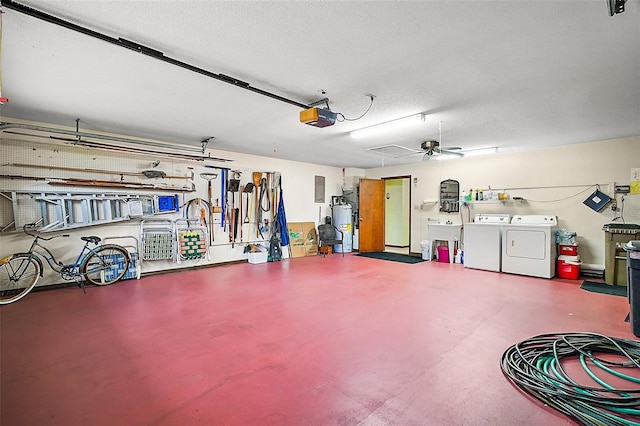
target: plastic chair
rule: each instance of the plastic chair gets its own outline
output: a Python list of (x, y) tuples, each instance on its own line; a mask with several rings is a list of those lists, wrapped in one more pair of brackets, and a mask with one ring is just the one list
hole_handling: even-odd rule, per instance
[[(328, 224), (322, 224), (318, 226), (318, 233), (319, 249), (325, 246), (342, 245), (343, 243), (343, 232), (337, 229), (334, 225)], [(323, 257), (326, 257), (326, 252), (319, 250), (323, 252)], [(344, 258), (344, 248), (343, 246), (342, 255)]]

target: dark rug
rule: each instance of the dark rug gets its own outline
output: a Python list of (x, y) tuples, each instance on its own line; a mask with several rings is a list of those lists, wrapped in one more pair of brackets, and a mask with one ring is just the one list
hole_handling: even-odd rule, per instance
[(365, 253), (359, 253), (356, 255), (376, 259), (385, 260), (406, 263), (412, 264), (421, 262), (425, 261), (421, 257), (417, 257), (403, 254), (383, 252), (369, 252)]
[(585, 280), (581, 286), (581, 290), (582, 289), (593, 292), (612, 295), (618, 296), (627, 297), (627, 286), (611, 285), (604, 283), (588, 281)]

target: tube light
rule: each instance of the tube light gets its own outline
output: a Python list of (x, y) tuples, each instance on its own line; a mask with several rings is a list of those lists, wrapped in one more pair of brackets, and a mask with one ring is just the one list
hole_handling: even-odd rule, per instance
[(386, 133), (395, 130), (397, 130), (412, 126), (424, 122), (424, 114), (417, 114), (414, 115), (395, 120), (390, 121), (364, 128), (356, 130), (350, 132), (350, 136), (354, 138), (363, 138), (376, 135), (380, 133)]
[(490, 147), (492, 148), (477, 149), (473, 150), (465, 151), (463, 153), (465, 157), (484, 155), (492, 154), (498, 152), (498, 148), (496, 147)]
[(456, 158), (460, 158), (466, 156), (466, 152), (465, 154), (456, 152), (444, 152), (437, 154), (433, 155), (433, 158), (439, 161), (452, 159)]

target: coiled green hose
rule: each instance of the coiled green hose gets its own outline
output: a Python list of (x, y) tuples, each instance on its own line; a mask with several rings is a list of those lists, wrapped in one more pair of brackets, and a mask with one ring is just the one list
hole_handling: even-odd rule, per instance
[[(540, 401), (572, 418), (583, 425), (604, 426), (640, 426), (640, 341), (620, 339), (593, 333), (562, 333), (540, 335), (527, 339), (508, 348), (502, 355), (501, 365), (504, 375), (517, 386)], [(561, 363), (570, 359), (578, 359), (586, 374), (594, 380), (596, 386), (586, 386), (570, 378)], [(616, 389), (603, 378), (604, 374), (628, 381), (630, 389)], [(599, 374), (595, 373), (593, 367), (599, 368)], [(601, 358), (605, 353), (609, 359)], [(621, 358), (612, 362), (613, 358)]]

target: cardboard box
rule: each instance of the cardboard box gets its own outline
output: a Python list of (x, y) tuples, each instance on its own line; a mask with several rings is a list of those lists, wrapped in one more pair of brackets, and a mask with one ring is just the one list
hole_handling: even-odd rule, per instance
[(318, 255), (318, 243), (317, 234), (316, 230), (315, 223), (311, 222), (306, 222), (302, 224), (303, 232), (305, 238), (304, 243), (305, 251), (307, 256), (314, 255)]
[(291, 247), (302, 246), (304, 245), (304, 239), (302, 231), (302, 223), (293, 223), (291, 222), (287, 224)]
[(314, 255), (318, 254), (318, 245), (316, 229), (314, 222), (292, 222), (287, 224), (290, 241), (291, 254), (293, 258)]
[(302, 227), (302, 223), (290, 222), (287, 224), (290, 241), (291, 257), (293, 258), (302, 257), (306, 256), (306, 252), (304, 246), (304, 236)]
[(306, 251), (304, 247), (305, 246), (291, 246), (291, 257), (294, 258), (305, 257), (306, 255)]

